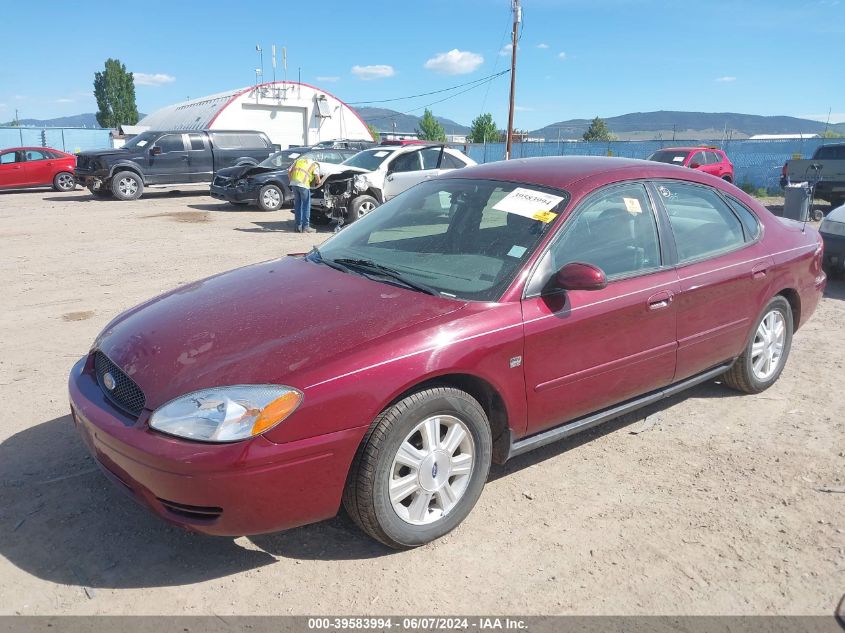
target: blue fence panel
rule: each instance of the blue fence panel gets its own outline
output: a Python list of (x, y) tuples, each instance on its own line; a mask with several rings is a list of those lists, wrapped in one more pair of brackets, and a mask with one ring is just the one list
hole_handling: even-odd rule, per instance
[[(774, 193), (780, 191), (779, 181), (783, 164), (795, 155), (808, 157), (826, 140), (817, 138), (813, 139), (767, 140), (732, 140), (723, 144), (719, 141), (694, 142), (688, 145), (711, 145), (723, 148), (735, 166), (735, 180), (737, 184), (748, 184), (756, 188), (765, 188)], [(600, 142), (550, 141), (538, 143), (515, 143), (512, 147), (512, 158), (524, 158), (548, 156), (614, 156), (628, 158), (645, 159), (656, 150), (669, 146), (684, 146), (684, 142), (659, 140), (649, 141), (622, 141)], [(472, 144), (467, 147), (468, 155), (479, 163), (490, 162), (504, 159), (505, 143), (489, 143), (485, 144)]]
[(111, 147), (109, 134), (110, 130), (106, 129), (76, 128), (54, 128), (0, 127), (0, 148), (23, 146), (50, 147), (72, 153), (85, 150), (107, 148)]

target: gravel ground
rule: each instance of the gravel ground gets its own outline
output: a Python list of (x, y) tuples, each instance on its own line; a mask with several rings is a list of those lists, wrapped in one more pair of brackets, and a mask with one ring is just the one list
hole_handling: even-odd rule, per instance
[(568, 614), (830, 614), (842, 596), (845, 578), (845, 392), (840, 384), (845, 356), (845, 282), (831, 282), (816, 315), (795, 336), (791, 357), (779, 383), (761, 395), (744, 397), (714, 382), (578, 437), (494, 467), (481, 501), (463, 525), (444, 539), (411, 552), (393, 553), (365, 537), (344, 517), (274, 535), (233, 539), (197, 536), (169, 527), (128, 500), (99, 474), (71, 426), (66, 395), (66, 374), (108, 320), (118, 312), (173, 286), (241, 265), (305, 250), (328, 236), (295, 234), (288, 210), (269, 214), (222, 205), (201, 194), (154, 193), (129, 203), (93, 199), (86, 191), (0, 193), (0, 284), (4, 289), (0, 324), (0, 614)]

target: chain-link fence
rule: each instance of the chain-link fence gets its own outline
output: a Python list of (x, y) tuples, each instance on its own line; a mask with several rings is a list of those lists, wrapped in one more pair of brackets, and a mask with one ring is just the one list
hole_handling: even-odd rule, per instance
[[(707, 145), (723, 149), (735, 166), (735, 184), (767, 189), (774, 193), (780, 192), (779, 181), (783, 164), (795, 156), (808, 157), (826, 140), (818, 138), (808, 139), (770, 140), (733, 140), (723, 143), (719, 141), (708, 141), (692, 144), (662, 140), (648, 141), (621, 141), (599, 142), (554, 141), (515, 143), (512, 147), (512, 158), (523, 158), (547, 156), (613, 156), (629, 158), (645, 159), (658, 149), (672, 146)], [(467, 147), (469, 156), (480, 163), (504, 159), (505, 143), (472, 144)]]
[(78, 128), (45, 128), (23, 127), (0, 127), (0, 149), (11, 147), (50, 147), (72, 153), (84, 150), (106, 148), (111, 146), (109, 134), (110, 130), (106, 129)]

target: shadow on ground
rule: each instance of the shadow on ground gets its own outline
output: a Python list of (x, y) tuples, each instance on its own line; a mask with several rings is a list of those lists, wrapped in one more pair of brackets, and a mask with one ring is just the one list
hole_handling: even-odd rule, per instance
[[(342, 511), (335, 519), (282, 532), (239, 539), (192, 534), (166, 524), (117, 490), (100, 472), (77, 435), (70, 416), (63, 416), (17, 433), (0, 444), (0, 554), (22, 570), (51, 582), (80, 586), (114, 588), (176, 586), (215, 579), (276, 563), (285, 564), (285, 559), (320, 560), (366, 559), (398, 554), (365, 536)], [(625, 416), (580, 435), (537, 450), (492, 469), (490, 479), (495, 480), (574, 449), (595, 438), (614, 432), (636, 432), (637, 425), (688, 397), (711, 398), (741, 397), (718, 383), (707, 383), (687, 392)]]
[(75, 432), (70, 416), (64, 416), (19, 432), (0, 444), (0, 555), (31, 575), (56, 583), (101, 588), (176, 586), (215, 579), (276, 563), (279, 558), (330, 560), (370, 558), (393, 553), (362, 534), (343, 513), (330, 521), (274, 534), (238, 539), (192, 534), (164, 523), (114, 487), (100, 472)]
[(845, 301), (845, 279), (841, 276), (835, 278), (828, 277), (827, 284), (824, 293), (825, 298)]

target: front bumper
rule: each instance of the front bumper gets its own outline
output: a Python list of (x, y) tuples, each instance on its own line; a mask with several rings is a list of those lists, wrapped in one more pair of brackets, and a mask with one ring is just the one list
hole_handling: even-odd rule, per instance
[(827, 233), (821, 233), (824, 244), (824, 263), (832, 269), (841, 271), (845, 270), (845, 236), (843, 236)]
[(136, 421), (116, 409), (105, 397), (91, 372), (87, 356), (73, 367), (69, 380), (70, 403), (73, 421), (85, 444), (108, 478), (131, 497), (168, 522), (193, 531), (216, 535), (234, 536), (273, 532), (330, 518), (337, 513), (349, 466), (367, 428), (351, 429), (283, 444), (276, 444), (263, 437), (229, 444), (207, 444), (173, 438), (151, 430), (147, 424), (150, 412), (145, 410)]
[(242, 203), (257, 202), (258, 191), (241, 187), (237, 187), (233, 185), (223, 185), (211, 184), (209, 193), (213, 198), (235, 203)]

